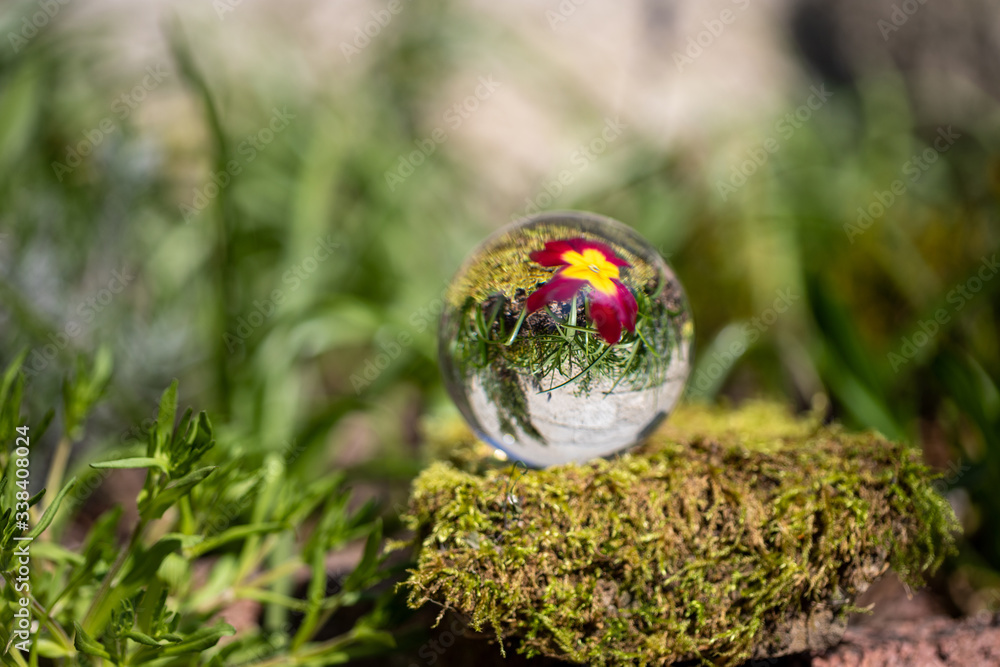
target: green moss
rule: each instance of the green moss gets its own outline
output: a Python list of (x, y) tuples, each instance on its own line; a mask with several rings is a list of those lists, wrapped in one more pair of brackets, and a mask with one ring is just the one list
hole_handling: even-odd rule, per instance
[(489, 449), (451, 428), (449, 460), (434, 463), (414, 482), (409, 519), (419, 547), (418, 565), (406, 582), (412, 607), (432, 601), (470, 616), (475, 628), (492, 627), (497, 636), (514, 640), (524, 654), (550, 656), (594, 665), (660, 663), (693, 658), (730, 666), (748, 658), (810, 648), (825, 631), (834, 642), (854, 599), (889, 565), (914, 586), (953, 549), (957, 522), (948, 504), (931, 488), (933, 477), (914, 450), (873, 433), (853, 434), (809, 420), (793, 420), (780, 406), (754, 403), (735, 412), (688, 407), (679, 410), (647, 444), (619, 458), (524, 472), (488, 465)]
[[(496, 238), (489, 253), (463, 267), (446, 294), (447, 301), (455, 308), (461, 308), (468, 297), (477, 302), (482, 302), (496, 295), (501, 295), (513, 301), (519, 289), (530, 291), (550, 279), (554, 270), (527, 260), (529, 253), (544, 247), (546, 242), (559, 238), (581, 238), (604, 242), (609, 240), (606, 236), (572, 225), (549, 224), (543, 227), (524, 227), (502, 234)], [(656, 271), (646, 260), (623, 246), (616, 244), (615, 249), (631, 266), (622, 277), (623, 282), (637, 289), (656, 279)]]

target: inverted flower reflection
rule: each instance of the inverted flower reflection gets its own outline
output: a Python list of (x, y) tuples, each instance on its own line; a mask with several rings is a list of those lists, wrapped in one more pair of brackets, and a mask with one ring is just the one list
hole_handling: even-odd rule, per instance
[(621, 259), (607, 246), (601, 243), (580, 238), (548, 241), (543, 249), (530, 254), (532, 260), (546, 267), (561, 267), (547, 283), (528, 296), (526, 307), (529, 313), (538, 310), (553, 301), (565, 301), (580, 293), (585, 293), (588, 300), (588, 313), (600, 336), (607, 344), (612, 345), (620, 341), (623, 328), (632, 333), (635, 329), (638, 308), (635, 298), (629, 289), (619, 280), (620, 268), (631, 266)]

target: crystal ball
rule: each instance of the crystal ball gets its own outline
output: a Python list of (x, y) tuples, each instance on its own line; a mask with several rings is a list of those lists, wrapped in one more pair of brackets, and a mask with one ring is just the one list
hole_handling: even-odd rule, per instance
[(679, 399), (690, 370), (693, 324), (683, 288), (660, 254), (634, 230), (610, 218), (583, 212), (553, 212), (533, 216), (503, 228), (480, 244), (469, 256), (448, 287), (439, 333), (439, 359), (447, 390), (476, 435), (511, 458), (536, 468), (609, 456), (638, 443), (666, 417)]

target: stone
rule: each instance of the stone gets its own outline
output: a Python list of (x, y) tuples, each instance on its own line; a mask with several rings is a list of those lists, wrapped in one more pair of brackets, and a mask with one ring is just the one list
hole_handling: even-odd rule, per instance
[(414, 608), (430, 602), (463, 615), (475, 630), (483, 630), (520, 653), (594, 665), (659, 664), (698, 659), (724, 665), (803, 652), (819, 653), (839, 642), (858, 596), (890, 566), (908, 585), (917, 586), (953, 551), (958, 524), (950, 507), (933, 486), (935, 478), (912, 446), (891, 442), (876, 433), (850, 433), (815, 416), (793, 419), (781, 405), (753, 402), (735, 411), (684, 405), (638, 449), (607, 459), (535, 470), (498, 465), (491, 450), (459, 426), (434, 425), (431, 448), (438, 458), (414, 482), (407, 519), (414, 532), (417, 565), (403, 585)]

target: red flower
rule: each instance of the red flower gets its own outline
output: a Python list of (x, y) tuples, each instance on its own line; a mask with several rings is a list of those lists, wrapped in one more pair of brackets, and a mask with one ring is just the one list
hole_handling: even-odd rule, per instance
[(568, 300), (589, 285), (589, 314), (600, 335), (608, 345), (620, 342), (622, 327), (634, 333), (637, 314), (637, 303), (632, 293), (619, 279), (619, 267), (629, 267), (628, 263), (621, 259), (607, 246), (601, 243), (580, 238), (547, 242), (544, 249), (533, 252), (530, 256), (532, 260), (546, 267), (560, 267), (553, 277), (543, 286), (528, 296), (526, 307), (530, 313), (543, 307), (550, 302)]

